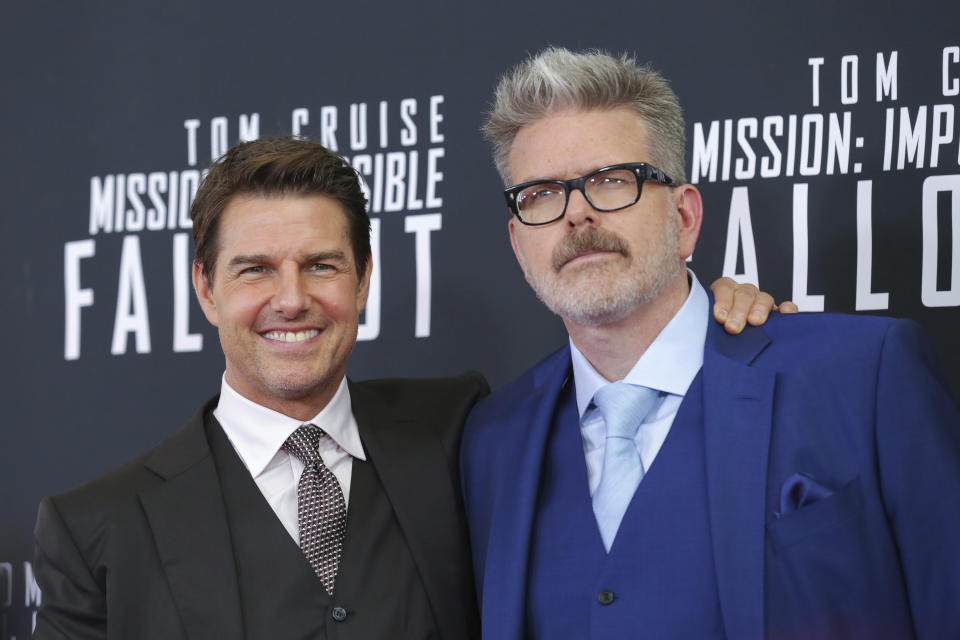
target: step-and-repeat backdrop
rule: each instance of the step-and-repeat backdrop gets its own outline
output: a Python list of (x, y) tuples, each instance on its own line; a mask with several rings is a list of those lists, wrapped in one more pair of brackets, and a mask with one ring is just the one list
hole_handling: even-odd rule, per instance
[(3, 65), (2, 235), (5, 253), (2, 418), (0, 441), (0, 640), (28, 637), (41, 596), (32, 577), (32, 528), (38, 500), (94, 477), (163, 439), (218, 390), (223, 363), (216, 333), (205, 321), (191, 291), (189, 204), (206, 167), (233, 142), (265, 135), (294, 133), (317, 139), (347, 157), (364, 177), (370, 194), (375, 274), (350, 372), (354, 378), (441, 375), (472, 368), (501, 385), (564, 341), (563, 327), (529, 292), (509, 248), (500, 184), (478, 131), (499, 73), (547, 44), (634, 52), (671, 78), (688, 118), (688, 171), (706, 199), (705, 222), (691, 266), (706, 283), (723, 273), (754, 282), (780, 299), (793, 298), (805, 311), (889, 314), (913, 318), (927, 327), (955, 397), (960, 390), (960, 4), (947, 2), (748, 3), (546, 2), (413, 3), (245, 2), (227, 3), (25, 3), (6, 9), (0, 37)]

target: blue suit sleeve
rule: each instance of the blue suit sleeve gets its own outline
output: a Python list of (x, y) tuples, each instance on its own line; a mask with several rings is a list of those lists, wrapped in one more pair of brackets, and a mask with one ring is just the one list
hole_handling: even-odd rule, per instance
[(917, 638), (960, 638), (960, 506), (960, 414), (946, 387), (928, 339), (914, 322), (901, 321), (893, 324), (885, 336), (878, 373), (875, 422), (881, 489), (886, 511), (898, 545)]

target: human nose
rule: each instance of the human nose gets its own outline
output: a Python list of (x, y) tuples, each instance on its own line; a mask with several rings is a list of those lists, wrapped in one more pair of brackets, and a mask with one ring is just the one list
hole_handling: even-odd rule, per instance
[(310, 299), (304, 286), (299, 268), (294, 265), (285, 265), (279, 270), (276, 287), (272, 300), (272, 308), (277, 312), (288, 318), (294, 318), (307, 308)]
[(584, 224), (596, 224), (599, 218), (598, 212), (587, 200), (581, 189), (571, 188), (569, 194), (564, 218), (571, 227), (575, 227)]

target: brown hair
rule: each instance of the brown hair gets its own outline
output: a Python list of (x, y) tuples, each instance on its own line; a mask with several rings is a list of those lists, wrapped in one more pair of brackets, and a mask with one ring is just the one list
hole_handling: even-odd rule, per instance
[(367, 200), (360, 186), (358, 174), (343, 158), (318, 143), (303, 138), (274, 137), (236, 144), (211, 166), (199, 188), (191, 207), (196, 258), (208, 280), (212, 279), (219, 248), (218, 237), (219, 222), (228, 203), (235, 196), (242, 194), (269, 196), (300, 195), (325, 195), (338, 201), (342, 206), (347, 222), (358, 278), (363, 276), (371, 253), (370, 240), (370, 223), (366, 208)]

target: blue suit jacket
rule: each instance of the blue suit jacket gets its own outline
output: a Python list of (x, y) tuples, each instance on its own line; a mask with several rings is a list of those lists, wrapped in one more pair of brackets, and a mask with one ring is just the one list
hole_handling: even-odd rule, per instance
[[(915, 323), (884, 318), (818, 315), (775, 316), (762, 328), (748, 327), (742, 336), (729, 336), (711, 321), (704, 352), (703, 377), (707, 492), (718, 593), (728, 639), (866, 637), (960, 638), (960, 415), (941, 379), (929, 342)], [(547, 435), (563, 381), (572, 373), (567, 346), (476, 406), (468, 420), (462, 447), (462, 477), (485, 637), (505, 640), (524, 637), (529, 547)]]

